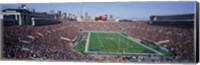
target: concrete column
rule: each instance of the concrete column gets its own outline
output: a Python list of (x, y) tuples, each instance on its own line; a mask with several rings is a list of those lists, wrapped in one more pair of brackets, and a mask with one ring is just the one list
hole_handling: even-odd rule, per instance
[(31, 18), (32, 26), (36, 25), (35, 24), (34, 18)]
[(157, 19), (157, 17), (155, 17), (154, 20), (155, 22)]
[(20, 14), (18, 15), (19, 17), (19, 25), (22, 25), (22, 18)]
[(18, 20), (17, 15), (15, 15), (15, 20)]

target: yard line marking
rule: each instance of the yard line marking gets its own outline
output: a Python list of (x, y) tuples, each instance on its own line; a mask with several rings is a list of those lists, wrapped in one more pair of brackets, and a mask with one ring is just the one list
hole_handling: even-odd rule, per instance
[(85, 48), (85, 52), (88, 52), (88, 48), (90, 39), (90, 32), (88, 32), (87, 42)]
[[(114, 35), (107, 34), (105, 35), (111, 38), (115, 39), (116, 35), (112, 36)], [(113, 46), (109, 41), (108, 45), (110, 46), (109, 48), (110, 49), (111, 46), (112, 47), (111, 49), (114, 47)], [(109, 51), (111, 50), (109, 50), (107, 50)], [(112, 32), (112, 34), (113, 34), (113, 33)]]
[(118, 47), (120, 53), (120, 48), (121, 36), (117, 36), (119, 37), (119, 42)]
[(102, 48), (102, 46), (105, 47), (101, 41), (99, 37), (99, 34), (97, 32), (96, 36), (97, 34), (98, 41), (101, 45)]
[[(87, 53), (93, 53), (98, 54), (96, 53), (107, 54), (125, 54), (121, 52), (94, 52), (90, 51)], [(151, 54), (155, 55), (157, 54), (151, 53), (124, 53), (127, 54), (132, 54), (143, 55), (147, 55)]]
[[(159, 55), (163, 55), (164, 54), (160, 52), (149, 47), (143, 44), (135, 42), (136, 43), (145, 47), (159, 54)], [(130, 39), (124, 36), (124, 35), (120, 34), (121, 35), (128, 39)]]

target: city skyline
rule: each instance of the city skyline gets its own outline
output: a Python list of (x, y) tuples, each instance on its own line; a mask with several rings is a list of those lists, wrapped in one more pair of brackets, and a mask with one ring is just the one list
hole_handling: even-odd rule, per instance
[[(50, 12), (50, 10), (59, 10), (63, 12), (70, 13), (77, 15), (80, 15), (82, 10), (84, 9), (88, 14), (88, 16), (95, 17), (93, 16), (105, 15), (105, 14), (109, 15), (113, 15), (113, 18), (126, 19), (134, 19), (132, 18), (139, 20), (149, 20), (149, 16), (154, 15), (168, 15), (181, 14), (196, 13), (195, 11), (196, 2), (126, 2), (122, 3), (118, 2), (114, 2), (112, 3), (54, 3), (32, 4), (26, 4), (27, 8), (31, 9), (35, 9), (36, 12)], [(17, 8), (22, 4), (4, 4), (0, 6), (2, 9), (13, 8)]]

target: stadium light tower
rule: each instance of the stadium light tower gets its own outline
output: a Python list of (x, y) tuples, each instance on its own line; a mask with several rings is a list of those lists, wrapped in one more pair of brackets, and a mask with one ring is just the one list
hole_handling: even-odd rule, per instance
[(88, 15), (88, 11), (87, 13), (85, 8), (83, 8), (81, 14), (83, 17), (83, 18), (87, 18)]
[(72, 14), (70, 13), (69, 13), (69, 15), (68, 13), (69, 17), (70, 19)]
[(64, 19), (68, 18), (67, 17), (67, 13), (65, 11), (64, 15)]
[(84, 17), (84, 8), (82, 8), (81, 15), (83, 19)]
[(106, 15), (105, 13), (106, 19), (108, 17), (107, 13)]

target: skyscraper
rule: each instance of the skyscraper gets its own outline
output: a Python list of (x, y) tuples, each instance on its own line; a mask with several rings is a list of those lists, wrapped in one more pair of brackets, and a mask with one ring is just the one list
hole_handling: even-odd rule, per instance
[(113, 15), (110, 15), (110, 19), (114, 18), (113, 17)]
[(64, 17), (65, 20), (67, 17), (67, 13), (65, 13), (67, 12), (63, 13)]
[(57, 12), (59, 17), (61, 17), (61, 13), (63, 12), (59, 11)]
[(85, 12), (85, 18), (88, 18), (88, 12)]

